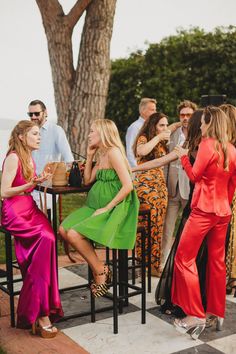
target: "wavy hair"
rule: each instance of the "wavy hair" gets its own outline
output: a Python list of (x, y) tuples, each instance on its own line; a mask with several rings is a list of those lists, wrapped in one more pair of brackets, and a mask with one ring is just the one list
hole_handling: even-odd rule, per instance
[(185, 108), (190, 108), (194, 111), (196, 111), (198, 107), (197, 106), (194, 102), (187, 100), (183, 100), (185, 101), (180, 102), (178, 106), (177, 105), (177, 109), (178, 115), (182, 109)]
[(130, 167), (127, 159), (124, 147), (120, 138), (120, 136), (116, 125), (112, 120), (108, 119), (97, 119), (93, 121), (93, 122), (100, 136), (102, 144), (105, 148), (118, 147), (123, 157), (128, 170), (130, 171)]
[(231, 143), (235, 146), (236, 146), (236, 107), (230, 104), (222, 104), (220, 107), (226, 114), (227, 115), (229, 119), (228, 120), (229, 125), (228, 128), (228, 136)]
[[(151, 114), (149, 118), (145, 121), (137, 136), (133, 145), (133, 151), (135, 156), (137, 157), (137, 143), (140, 136), (144, 136), (148, 139), (146, 140), (149, 141), (157, 135), (156, 130), (156, 126), (161, 119), (164, 118), (168, 119), (167, 115), (161, 112), (157, 112), (152, 114)], [(149, 160), (155, 159), (155, 153), (154, 148), (149, 154), (144, 157)], [(161, 141), (159, 144), (163, 145), (166, 149), (166, 142)]]
[(216, 143), (215, 147), (217, 152), (219, 156), (219, 161), (221, 158), (220, 151), (220, 147), (221, 147), (223, 154), (224, 161), (223, 164), (225, 170), (227, 171), (229, 168), (229, 163), (227, 149), (228, 142), (230, 141), (230, 137), (228, 136), (229, 118), (221, 108), (213, 106), (208, 106), (204, 108), (203, 115), (204, 120), (206, 124), (209, 124), (206, 134), (207, 137), (211, 137), (216, 139)]
[(189, 154), (190, 154), (197, 151), (202, 137), (200, 128), (201, 126), (201, 118), (203, 114), (203, 109), (196, 109), (198, 110), (194, 111), (191, 117), (188, 122), (188, 132), (186, 140), (184, 144), (184, 148), (188, 148), (189, 150)]
[(29, 131), (35, 126), (39, 126), (36, 123), (28, 120), (22, 120), (18, 122), (18, 123), (14, 128), (11, 133), (9, 141), (9, 149), (8, 147), (7, 155), (8, 155), (12, 152), (16, 153), (21, 163), (22, 167), (22, 173), (25, 179), (28, 181), (32, 178), (34, 174), (34, 170), (31, 164), (31, 152), (28, 147), (26, 141), (26, 136)]

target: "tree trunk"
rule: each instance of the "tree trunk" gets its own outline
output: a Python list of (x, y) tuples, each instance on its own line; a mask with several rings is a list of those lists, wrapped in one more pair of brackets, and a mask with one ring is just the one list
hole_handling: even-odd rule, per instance
[(104, 118), (110, 72), (110, 43), (112, 34), (113, 22), (116, 0), (96, 0), (91, 3), (87, 10), (85, 22), (82, 35), (78, 62), (78, 66), (76, 74), (76, 82), (73, 88), (72, 93), (69, 110), (68, 119), (69, 127), (73, 126), (73, 130), (71, 133), (71, 140), (73, 148), (78, 149), (84, 154), (86, 150), (88, 132), (92, 121), (97, 118)]
[[(58, 117), (58, 122), (65, 130), (69, 138), (72, 149), (84, 155), (86, 151), (87, 139), (89, 128), (92, 121), (97, 118), (104, 118), (110, 71), (110, 46), (116, 2), (116, 0), (78, 0), (69, 13), (65, 15), (61, 6), (57, 0), (36, 0), (41, 13), (48, 43), (48, 47), (53, 80), (55, 100)], [(73, 62), (73, 52), (71, 40), (73, 29), (84, 11), (86, 9), (86, 16), (81, 41), (77, 67), (78, 68), (74, 69)]]

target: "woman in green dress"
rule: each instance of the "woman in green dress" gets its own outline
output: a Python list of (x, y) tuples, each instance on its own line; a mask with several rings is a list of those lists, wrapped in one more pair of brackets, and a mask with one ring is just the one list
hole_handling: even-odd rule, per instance
[[(133, 187), (129, 165), (126, 157), (124, 148), (120, 139), (117, 127), (113, 121), (106, 119), (97, 119), (92, 123), (88, 138), (87, 159), (84, 174), (84, 184), (88, 185), (96, 181), (90, 190), (84, 207), (74, 211), (64, 220), (59, 228), (59, 231), (63, 238), (73, 246), (83, 257), (92, 269), (94, 280), (91, 287), (93, 295), (96, 297), (105, 295), (108, 290), (108, 284), (110, 280), (110, 272), (108, 266), (102, 263), (99, 259), (90, 241), (91, 240), (110, 248), (119, 249), (132, 249), (135, 243), (139, 206), (139, 202)], [(95, 166), (92, 164), (95, 154), (97, 155), (97, 162)]]

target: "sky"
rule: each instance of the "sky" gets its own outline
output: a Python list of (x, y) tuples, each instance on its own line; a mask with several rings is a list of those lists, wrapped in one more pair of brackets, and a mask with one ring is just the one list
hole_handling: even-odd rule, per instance
[[(0, 0), (0, 44), (1, 48), (0, 63), (0, 95), (1, 99), (0, 112), (0, 129), (3, 129), (6, 122), (12, 119), (16, 120), (25, 119), (28, 105), (31, 100), (38, 98), (45, 102), (48, 109), (49, 119), (56, 120), (56, 114), (51, 74), (47, 49), (47, 44), (40, 14), (35, 0)], [(146, 50), (148, 43), (157, 43), (165, 37), (176, 34), (178, 28), (188, 29), (197, 26), (211, 32), (217, 26), (236, 25), (236, 0), (126, 0), (117, 0), (117, 4), (114, 22), (113, 33), (111, 44), (111, 59), (127, 57), (130, 53), (139, 49)], [(83, 18), (76, 27), (73, 35), (74, 53), (75, 61), (78, 54), (80, 36), (83, 23)], [(60, 0), (66, 14), (73, 5), (76, 0)]]

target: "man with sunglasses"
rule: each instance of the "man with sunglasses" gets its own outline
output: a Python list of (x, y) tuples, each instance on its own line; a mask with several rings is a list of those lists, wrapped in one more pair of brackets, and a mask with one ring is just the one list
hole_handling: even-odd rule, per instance
[[(180, 209), (185, 207), (188, 200), (190, 188), (189, 187), (189, 180), (185, 172), (181, 166), (181, 164), (179, 160), (171, 162), (168, 166), (167, 176), (168, 198), (168, 203), (164, 227), (162, 243), (162, 251), (160, 271), (161, 272), (163, 268), (169, 252), (172, 245), (173, 236), (176, 222)], [(196, 104), (188, 100), (184, 100), (178, 105), (177, 109), (179, 117), (180, 122), (183, 123), (181, 127), (171, 134), (169, 146), (169, 151), (172, 151), (176, 145), (183, 145), (187, 136), (188, 122), (193, 113), (197, 108)]]
[[(59, 161), (70, 162), (74, 161), (70, 146), (65, 133), (63, 129), (58, 125), (52, 122), (48, 122), (47, 117), (47, 110), (45, 105), (42, 101), (38, 100), (34, 100), (29, 103), (28, 111), (28, 115), (32, 121), (37, 123), (40, 128), (40, 137), (41, 135), (40, 148), (37, 150), (33, 151), (32, 155), (36, 165), (36, 171), (37, 175), (42, 173), (46, 164), (51, 161)], [(40, 207), (40, 193), (42, 192), (33, 191), (33, 198)], [(52, 209), (52, 203), (51, 196), (47, 195), (47, 209)]]
[(71, 149), (64, 131), (60, 126), (52, 122), (48, 122), (47, 117), (47, 110), (45, 104), (39, 100), (35, 100), (30, 102), (28, 109), (28, 114), (31, 120), (39, 125), (41, 138), (40, 146), (39, 150), (33, 152), (33, 156), (36, 166), (36, 173), (41, 174), (47, 162), (54, 161), (60, 161), (71, 162), (75, 159), (72, 154)]

